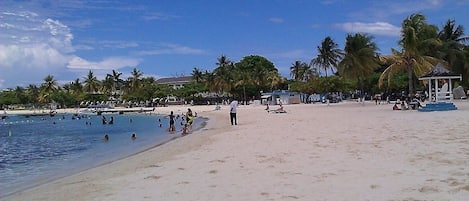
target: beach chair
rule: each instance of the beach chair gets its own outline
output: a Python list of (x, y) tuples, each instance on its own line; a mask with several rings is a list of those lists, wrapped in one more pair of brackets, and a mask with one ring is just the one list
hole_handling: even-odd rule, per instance
[(443, 85), (440, 90), (437, 94), (437, 98), (438, 96), (437, 100), (441, 100), (450, 99), (449, 91), (448, 88), (448, 84), (447, 83), (443, 84)]

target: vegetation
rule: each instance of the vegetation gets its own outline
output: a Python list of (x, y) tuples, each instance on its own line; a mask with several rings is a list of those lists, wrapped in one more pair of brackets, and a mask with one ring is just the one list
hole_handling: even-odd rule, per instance
[(274, 64), (266, 58), (256, 55), (246, 56), (236, 63), (223, 54), (217, 59), (213, 70), (203, 70), (197, 67), (193, 68), (191, 75), (192, 82), (179, 89), (156, 83), (154, 78), (145, 76), (143, 72), (134, 67), (129, 78), (122, 78), (122, 73), (115, 70), (106, 75), (103, 80), (99, 80), (90, 69), (87, 76), (59, 86), (53, 75), (47, 75), (39, 86), (32, 84), (26, 87), (19, 86), (13, 89), (4, 90), (0, 92), (0, 108), (10, 105), (21, 105), (28, 108), (49, 107), (51, 102), (61, 107), (79, 107), (82, 102), (122, 101), (136, 103), (154, 104), (158, 100), (163, 100), (171, 96), (179, 97), (187, 101), (204, 102), (204, 100), (219, 100), (223, 98), (233, 98), (245, 101), (260, 98), (261, 92), (282, 89), (289, 89), (303, 93), (323, 93), (340, 91), (345, 92), (359, 90), (368, 94), (404, 90), (405, 87), (411, 95), (424, 86), (416, 79), (438, 63), (442, 63), (454, 72), (462, 74), (463, 80), (456, 85), (462, 85), (465, 89), (469, 89), (469, 45), (466, 44), (469, 38), (465, 36), (463, 27), (456, 24), (455, 19), (449, 19), (440, 29), (434, 25), (428, 24), (424, 15), (418, 13), (409, 16), (402, 22), (399, 49), (391, 49), (391, 55), (377, 55), (378, 48), (372, 37), (366, 34), (357, 33), (347, 34), (344, 50), (340, 49), (337, 43), (329, 36), (325, 37), (317, 47), (318, 54), (308, 63), (301, 61), (294, 61), (290, 67), (290, 80), (281, 76)]

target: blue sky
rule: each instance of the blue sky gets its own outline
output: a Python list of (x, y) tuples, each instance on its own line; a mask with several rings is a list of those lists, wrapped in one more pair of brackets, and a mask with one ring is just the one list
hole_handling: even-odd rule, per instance
[(382, 54), (388, 54), (391, 48), (398, 48), (399, 28), (404, 18), (417, 12), (425, 15), (429, 23), (440, 27), (449, 19), (454, 19), (466, 29), (466, 36), (469, 31), (469, 0), (316, 0), (184, 0), (121, 1), (107, 0), (86, 1), (54, 0), (16, 1), (0, 0), (0, 89), (42, 83), (43, 78), (50, 74), (61, 84), (86, 76), (90, 68), (98, 78), (102, 79), (114, 69), (123, 73), (123, 78), (127, 78), (134, 67), (143, 72), (144, 76), (152, 76), (156, 78), (186, 75), (190, 75), (194, 67), (204, 70), (213, 70), (218, 57), (223, 54), (235, 62), (249, 55), (261, 55), (273, 62), (283, 76), (289, 77), (289, 67), (297, 60), (308, 62), (317, 55), (316, 48), (326, 36), (331, 36), (343, 50), (346, 33), (362, 32), (372, 35)]

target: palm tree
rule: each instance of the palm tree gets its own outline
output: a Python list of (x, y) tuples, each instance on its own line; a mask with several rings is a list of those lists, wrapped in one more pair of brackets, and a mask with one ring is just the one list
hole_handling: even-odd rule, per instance
[(415, 94), (415, 89), (413, 79), (414, 74), (417, 76), (421, 76), (432, 68), (438, 61), (436, 58), (422, 54), (420, 50), (437, 40), (433, 36), (435, 35), (437, 29), (433, 26), (428, 25), (424, 16), (420, 14), (413, 14), (404, 20), (402, 24), (400, 45), (402, 46), (402, 51), (399, 51), (392, 49), (392, 55), (388, 56), (384, 56), (380, 58), (384, 64), (389, 65), (382, 73), (379, 79), (379, 86), (382, 86), (384, 79), (388, 78), (388, 86), (390, 83), (391, 78), (395, 72), (406, 70), (407, 71), (409, 96)]
[(113, 93), (115, 85), (114, 80), (112, 76), (113, 75), (107, 74), (105, 78), (102, 82), (101, 87), (101, 91), (106, 94), (109, 95), (111, 95)]
[(352, 79), (357, 79), (362, 95), (364, 95), (364, 81), (373, 74), (375, 68), (379, 66), (376, 52), (378, 49), (376, 45), (372, 40), (372, 37), (365, 34), (356, 33), (355, 35), (349, 34), (347, 36), (344, 50), (345, 54), (343, 60), (339, 64), (338, 71), (341, 76)]
[(122, 74), (122, 73), (115, 70), (112, 70), (112, 74), (107, 74), (106, 78), (107, 77), (109, 77), (110, 80), (111, 78), (110, 83), (112, 80), (112, 91), (113, 93), (118, 90), (120, 90), (121, 85), (122, 87), (123, 80), (119, 78)]
[(83, 86), (80, 82), (79, 78), (78, 78), (73, 82), (71, 84), (71, 89), (74, 94), (81, 94), (83, 91)]
[(443, 41), (453, 41), (458, 43), (462, 43), (468, 41), (469, 39), (469, 37), (465, 36), (464, 35), (464, 28), (460, 25), (456, 26), (455, 20), (453, 19), (448, 19), (447, 21), (440, 32), (438, 34), (439, 39)]
[(301, 67), (302, 69), (303, 62), (296, 60), (298, 61), (294, 61), (296, 62), (291, 64), (293, 65), (290, 67), (290, 76), (293, 78), (291, 79), (297, 80), (297, 81), (301, 79), (302, 75), (301, 74)]
[(21, 102), (19, 103), (23, 104), (27, 103), (27, 98), (26, 89), (20, 86), (17, 86), (14, 91), (16, 98)]
[(98, 92), (101, 82), (96, 78), (91, 70), (89, 70), (87, 77), (84, 77), (84, 87), (86, 92), (90, 94), (93, 93)]
[(274, 87), (276, 86), (283, 81), (282, 77), (281, 76), (278, 72), (279, 71), (269, 71), (267, 74), (267, 79), (270, 83), (270, 91), (273, 91)]
[(242, 68), (236, 68), (235, 75), (235, 79), (236, 81), (234, 85), (235, 87), (238, 86), (242, 86), (243, 88), (243, 95), (244, 105), (248, 104), (247, 103), (246, 94), (246, 85), (252, 82), (252, 78), (249, 72), (241, 69)]
[(233, 86), (234, 76), (233, 71), (234, 73), (234, 65), (225, 55), (221, 55), (217, 60), (216, 64), (218, 67), (213, 71), (214, 77), (214, 86), (218, 91), (219, 92), (229, 92), (232, 90)]
[(317, 46), (317, 49), (318, 53), (317, 57), (311, 60), (310, 66), (316, 66), (324, 69), (326, 80), (325, 78), (326, 84), (325, 91), (329, 93), (329, 82), (327, 78), (327, 71), (330, 70), (334, 73), (334, 68), (337, 68), (339, 62), (343, 54), (341, 50), (339, 49), (337, 44), (333, 41), (331, 37), (327, 36), (321, 43), (321, 46)]
[(228, 59), (230, 58), (225, 57), (227, 56), (223, 54), (218, 58), (217, 57), (217, 61), (216, 63), (217, 67), (224, 67), (229, 66), (232, 62)]
[(28, 98), (28, 102), (30, 103), (34, 103), (32, 104), (35, 105), (39, 102), (39, 97), (40, 91), (38, 87), (36, 85), (30, 84), (26, 89), (26, 93)]
[(199, 68), (195, 67), (192, 72), (192, 79), (196, 81), (196, 83), (198, 83), (203, 80), (203, 73)]
[(215, 84), (215, 77), (214, 73), (210, 72), (207, 69), (203, 74), (203, 80), (205, 80), (205, 87), (211, 92), (217, 92), (218, 89), (217, 88)]
[(41, 84), (40, 90), (41, 92), (40, 101), (46, 103), (46, 102), (50, 102), (51, 94), (58, 90), (59, 87), (58, 86), (57, 82), (52, 75), (49, 75), (44, 78), (44, 83)]
[(463, 74), (463, 82), (467, 83), (469, 75), (469, 57), (466, 56), (464, 52), (465, 45), (463, 44), (468, 41), (469, 41), (469, 37), (464, 36), (464, 28), (460, 25), (456, 26), (455, 19), (451, 20), (448, 20), (442, 28), (442, 30), (438, 33), (438, 37), (442, 42), (440, 49), (440, 54), (437, 56), (441, 59), (447, 61), (453, 72)]
[(310, 67), (311, 66), (318, 66), (324, 69), (325, 75), (327, 78), (327, 71), (330, 70), (334, 73), (334, 68), (337, 68), (337, 66), (343, 54), (341, 50), (339, 49), (337, 44), (335, 43), (331, 37), (327, 36), (321, 43), (321, 46), (317, 46), (317, 48), (318, 54), (316, 58), (312, 59)]
[(310, 80), (315, 76), (317, 76), (317, 73), (314, 68), (313, 68), (309, 65), (305, 63), (303, 63), (301, 68), (300, 70), (302, 75), (301, 78), (302, 81), (306, 81)]
[(129, 78), (130, 84), (130, 91), (133, 92), (137, 91), (137, 90), (139, 87), (141, 82), (140, 78), (143, 74), (143, 73), (135, 68), (134, 68), (132, 72), (131, 73), (132, 77)]

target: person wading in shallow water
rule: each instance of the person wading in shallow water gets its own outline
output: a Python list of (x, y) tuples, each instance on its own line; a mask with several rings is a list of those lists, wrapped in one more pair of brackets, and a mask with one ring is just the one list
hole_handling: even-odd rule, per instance
[(169, 132), (173, 132), (176, 131), (175, 124), (174, 126), (175, 122), (175, 121), (174, 119), (175, 117), (172, 110), (169, 116), (170, 122), (169, 120), (170, 125), (168, 130)]

